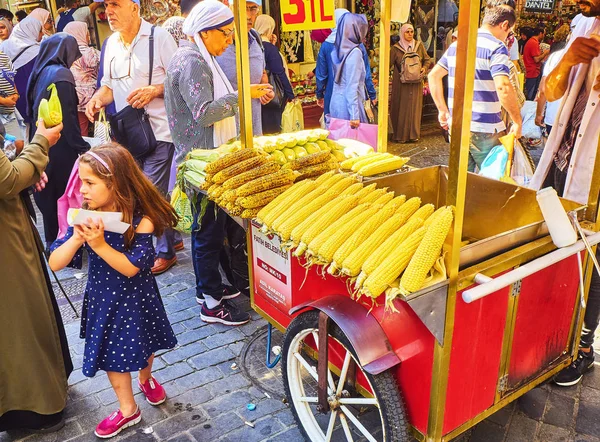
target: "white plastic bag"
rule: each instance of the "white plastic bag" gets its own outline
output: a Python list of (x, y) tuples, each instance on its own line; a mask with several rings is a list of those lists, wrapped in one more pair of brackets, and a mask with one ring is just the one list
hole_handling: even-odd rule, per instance
[(522, 136), (527, 138), (534, 139), (542, 139), (542, 132), (541, 127), (537, 126), (535, 123), (537, 103), (533, 101), (526, 101), (523, 106), (521, 110), (522, 122)]
[(105, 110), (101, 108), (98, 118), (94, 124), (94, 138), (101, 140), (102, 144), (111, 142), (110, 130), (110, 126), (108, 121), (106, 117)]
[(516, 183), (521, 186), (527, 187), (533, 176), (534, 170), (528, 159), (523, 147), (517, 140), (515, 143), (513, 157), (513, 163), (511, 172), (511, 176)]

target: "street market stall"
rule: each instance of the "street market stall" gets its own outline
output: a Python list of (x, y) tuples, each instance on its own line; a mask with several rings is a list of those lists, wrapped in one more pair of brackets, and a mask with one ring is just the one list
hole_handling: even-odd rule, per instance
[[(298, 136), (283, 135), (276, 139), (252, 138), (247, 56), (243, 48), (238, 53), (242, 137), (238, 145), (205, 161), (201, 172), (204, 191), (233, 215), (245, 213), (250, 221), (240, 221), (247, 228), (252, 307), (272, 325), (285, 333), (281, 362), (286, 395), (302, 434), (310, 441), (349, 440), (408, 441), (411, 435), (422, 441), (449, 441), (570, 365), (576, 353), (593, 266), (585, 246), (600, 243), (600, 233), (596, 233), (597, 203), (600, 192), (600, 161), (598, 157), (587, 206), (561, 199), (562, 207), (583, 227), (581, 240), (557, 250), (532, 190), (466, 172), (475, 66), (476, 36), (480, 12), (480, 2), (462, 2), (459, 14), (459, 41), (450, 161), (448, 167), (406, 168), (406, 160), (386, 154), (387, 113), (379, 112), (378, 152), (351, 159), (333, 158), (326, 131), (307, 131)], [(381, 0), (380, 108), (388, 107), (388, 83), (390, 10), (398, 5), (395, 1)], [(305, 146), (313, 142), (321, 149), (289, 159), (275, 167), (274, 151)], [(235, 6), (236, 34), (245, 49), (245, 9)], [(351, 260), (366, 251), (354, 269)], [(327, 2), (322, 1), (320, 13), (327, 16)]]

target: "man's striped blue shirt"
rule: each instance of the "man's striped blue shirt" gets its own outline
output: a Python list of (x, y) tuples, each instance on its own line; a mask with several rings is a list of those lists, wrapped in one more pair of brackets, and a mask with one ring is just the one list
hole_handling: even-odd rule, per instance
[[(500, 132), (506, 129), (501, 117), (501, 105), (495, 88), (494, 77), (502, 75), (509, 76), (511, 63), (508, 50), (504, 43), (485, 30), (479, 28), (478, 33), (476, 56), (476, 67), (472, 113), (471, 132), (490, 133)], [(438, 63), (442, 67), (448, 71), (448, 106), (452, 115), (455, 84), (456, 56), (457, 46), (455, 41), (448, 49)]]

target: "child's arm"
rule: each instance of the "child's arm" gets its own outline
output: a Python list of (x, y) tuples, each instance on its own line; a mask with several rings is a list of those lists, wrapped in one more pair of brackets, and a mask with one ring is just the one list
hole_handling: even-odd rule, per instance
[(72, 238), (70, 238), (63, 244), (51, 253), (48, 263), (53, 272), (61, 270), (71, 263), (76, 254), (83, 245), (85, 241), (76, 229), (74, 229)]
[[(107, 264), (120, 273), (128, 277), (134, 277), (141, 269), (132, 264), (127, 255), (116, 250), (106, 243), (104, 236), (104, 226), (101, 218), (96, 225), (91, 219), (88, 220), (90, 227), (83, 225), (81, 227), (85, 240), (98, 256), (104, 260)], [(135, 232), (138, 233), (151, 233), (155, 230), (152, 222), (147, 218), (143, 218)]]

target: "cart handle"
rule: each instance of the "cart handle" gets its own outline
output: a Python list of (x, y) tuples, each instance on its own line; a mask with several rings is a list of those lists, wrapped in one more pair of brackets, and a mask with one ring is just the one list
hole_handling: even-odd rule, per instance
[[(477, 286), (466, 290), (462, 293), (462, 298), (467, 304), (487, 296), (513, 284), (514, 283), (584, 250), (586, 247), (582, 240), (578, 240), (576, 243), (570, 246), (558, 249), (500, 276), (496, 278), (490, 278), (481, 274), (476, 274), (474, 280)], [(600, 231), (586, 237), (588, 242), (592, 246), (600, 243)]]

